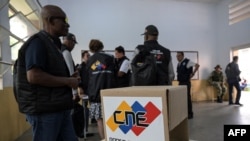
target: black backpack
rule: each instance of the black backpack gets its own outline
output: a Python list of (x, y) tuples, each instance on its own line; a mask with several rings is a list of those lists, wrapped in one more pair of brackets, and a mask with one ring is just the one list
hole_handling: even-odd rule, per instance
[(72, 120), (75, 133), (78, 137), (83, 138), (84, 136), (84, 125), (85, 127), (84, 118), (85, 120), (84, 114), (84, 110), (82, 106), (83, 105), (78, 104), (80, 103), (75, 102), (74, 105), (73, 111), (71, 117), (72, 115)]
[(157, 77), (157, 71), (156, 60), (153, 54), (150, 53), (150, 47), (143, 45), (139, 45), (136, 47), (139, 51), (139, 52), (133, 59), (131, 63), (132, 74), (131, 75), (131, 84), (134, 86), (139, 86), (152, 85), (156, 85)]

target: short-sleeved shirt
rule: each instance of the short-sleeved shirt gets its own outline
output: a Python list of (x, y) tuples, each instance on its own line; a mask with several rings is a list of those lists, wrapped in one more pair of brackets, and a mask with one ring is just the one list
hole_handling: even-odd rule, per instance
[(39, 38), (35, 38), (35, 39), (31, 41), (30, 45), (28, 46), (26, 51), (25, 56), (26, 71), (27, 71), (33, 68), (39, 68), (43, 70), (47, 69), (46, 68), (46, 46), (45, 48), (44, 44)]
[[(186, 66), (187, 70), (188, 69), (191, 67), (195, 66), (197, 64), (193, 62), (194, 61), (189, 60)], [(185, 58), (180, 62), (179, 61), (178, 65), (182, 63), (183, 62)]]
[(128, 59), (124, 59), (124, 61), (123, 61), (121, 66), (119, 70), (120, 71), (126, 73), (127, 73), (130, 67), (129, 64), (130, 64)]
[[(45, 43), (40, 39), (39, 38), (35, 38), (35, 39), (31, 41), (29, 46), (28, 46), (25, 54), (25, 58), (26, 70), (27, 71), (33, 68), (38, 68), (44, 70), (46, 70), (47, 55), (47, 51)], [(53, 38), (55, 44), (59, 47), (61, 47), (61, 43), (59, 38)]]

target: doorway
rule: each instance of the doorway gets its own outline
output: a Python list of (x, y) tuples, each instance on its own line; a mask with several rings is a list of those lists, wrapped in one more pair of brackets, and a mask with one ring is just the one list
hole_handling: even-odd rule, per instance
[(250, 45), (246, 45), (243, 47), (242, 45), (241, 48), (234, 49), (233, 52), (233, 56), (237, 55), (239, 58), (238, 62), (239, 68), (241, 71), (241, 72), (240, 76), (243, 81), (244, 79), (247, 80), (247, 83), (250, 83), (250, 66), (249, 62), (250, 56)]

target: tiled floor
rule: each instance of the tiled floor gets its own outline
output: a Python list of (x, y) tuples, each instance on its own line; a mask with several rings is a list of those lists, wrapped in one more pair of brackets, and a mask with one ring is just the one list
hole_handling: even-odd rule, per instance
[[(225, 124), (250, 124), (250, 92), (243, 92), (242, 94), (241, 103), (245, 105), (241, 106), (231, 105), (228, 105), (228, 102), (219, 103), (213, 102), (197, 102), (193, 103), (194, 117), (194, 118), (188, 121), (189, 131), (189, 135), (190, 141), (223, 141), (223, 128)], [(89, 130), (91, 133), (95, 133), (93, 137), (89, 137), (86, 139), (79, 139), (79, 141), (100, 141), (97, 131), (96, 125), (90, 125)], [(31, 141), (32, 139), (32, 135), (31, 130), (29, 130), (25, 133), (18, 139), (15, 141)]]

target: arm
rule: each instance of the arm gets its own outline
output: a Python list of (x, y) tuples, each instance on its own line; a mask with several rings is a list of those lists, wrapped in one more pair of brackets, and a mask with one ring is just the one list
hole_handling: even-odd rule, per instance
[(187, 65), (187, 68), (194, 67), (193, 73), (191, 74), (190, 78), (192, 78), (198, 70), (200, 66), (198, 63), (195, 63), (190, 60), (189, 61)]
[(239, 68), (238, 64), (235, 64), (236, 75), (238, 75), (239, 76), (241, 72), (239, 69)]
[(78, 84), (78, 78), (74, 77), (59, 77), (51, 75), (45, 72), (38, 68), (33, 68), (27, 71), (27, 79), (29, 83), (39, 85), (50, 87), (57, 87), (64, 86), (68, 86), (72, 88), (77, 88)]
[(171, 86), (172, 84), (173, 79), (174, 80), (175, 75), (172, 62), (172, 58), (171, 57), (168, 65), (168, 72), (169, 82)]
[(211, 86), (213, 84), (212, 75), (213, 77), (213, 72), (212, 72), (209, 77), (208, 80), (208, 82)]
[(120, 77), (121, 77), (127, 73), (129, 69), (129, 62), (126, 58), (122, 63), (122, 64), (118, 72), (117, 76)]
[(135, 50), (132, 56), (131, 60), (133, 60), (138, 53), (139, 55), (139, 49), (137, 48), (135, 48)]
[(78, 81), (76, 77), (62, 77), (54, 76), (42, 70), (45, 70), (47, 61), (46, 55), (47, 55), (46, 47), (43, 46), (43, 42), (39, 39), (38, 38), (33, 40), (32, 41), (28, 47), (25, 54), (25, 62), (27, 74), (27, 79), (29, 83), (39, 85), (50, 87), (68, 86), (74, 88), (78, 87), (75, 85), (79, 82)]
[(67, 50), (64, 50), (62, 53), (67, 66), (69, 70), (71, 76), (74, 72), (74, 66), (72, 57), (71, 53)]
[(200, 65), (196, 63), (194, 67), (195, 67), (194, 72), (193, 70), (193, 75), (197, 72), (200, 66)]

